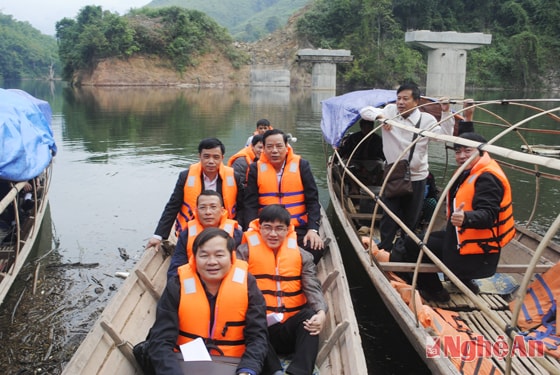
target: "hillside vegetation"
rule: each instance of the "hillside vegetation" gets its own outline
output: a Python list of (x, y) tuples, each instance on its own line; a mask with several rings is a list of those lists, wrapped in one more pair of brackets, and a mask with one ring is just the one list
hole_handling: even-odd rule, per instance
[(52, 37), (44, 35), (34, 28), (27, 22), (21, 22), (16, 20), (10, 15), (5, 15), (0, 12), (0, 78), (7, 79), (36, 78), (50, 78), (59, 68), (59, 63), (56, 40)]
[(63, 79), (72, 80), (75, 73), (82, 71), (92, 71), (101, 60), (109, 58), (127, 59), (134, 55), (157, 56), (163, 64), (169, 61), (169, 68), (183, 73), (186, 68), (197, 65), (197, 58), (210, 53), (218, 53), (227, 57), (233, 66), (239, 66), (244, 63), (246, 58), (233, 47), (231, 38), (227, 31), (202, 12), (174, 7), (153, 9), (145, 8), (134, 11), (122, 17), (108, 11), (103, 11), (101, 6), (85, 6), (75, 19), (66, 18), (56, 23), (56, 36), (59, 41), (59, 52), (63, 67)]
[(232, 1), (224, 0), (154, 0), (146, 6), (150, 8), (158, 8), (172, 6), (177, 6), (188, 9), (193, 9), (201, 11), (205, 13), (221, 25), (227, 28), (232, 35), (234, 39), (244, 41), (254, 41), (268, 34), (285, 25), (288, 19), (293, 13), (307, 4), (311, 0), (236, 0)]
[(559, 79), (557, 61), (560, 51), (560, 0), (491, 0), (459, 1), (424, 0), (420, 2), (413, 0), (353, 0), (316, 0), (313, 5), (297, 23), (300, 36), (306, 38), (316, 47), (350, 49), (355, 58), (353, 64), (339, 66), (343, 81), (353, 86), (384, 87), (391, 86), (404, 79), (412, 79), (418, 82), (424, 81), (426, 69), (422, 52), (410, 48), (404, 41), (405, 30), (415, 30), (477, 32), (492, 34), (492, 44), (468, 52), (467, 84), (483, 87), (503, 87), (530, 88), (557, 87)]

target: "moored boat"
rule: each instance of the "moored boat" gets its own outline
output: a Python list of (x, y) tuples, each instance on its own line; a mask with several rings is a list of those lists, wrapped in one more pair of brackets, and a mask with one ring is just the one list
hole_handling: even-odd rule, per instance
[(48, 194), (52, 170), (52, 159), (56, 149), (51, 127), (51, 109), (48, 102), (35, 98), (24, 91), (0, 89), (0, 150), (0, 303), (1, 305), (34, 245), (48, 204)]
[[(133, 345), (144, 340), (155, 320), (156, 304), (165, 286), (170, 257), (164, 252), (157, 253), (152, 249), (148, 249), (117, 293), (111, 300), (68, 364), (64, 368), (63, 374), (129, 374), (142, 373), (138, 367), (132, 353)], [(361, 345), (359, 330), (339, 249), (325, 213), (322, 210), (322, 223), (319, 234), (325, 239), (329, 239), (329, 249), (318, 265), (318, 274), (329, 310), (325, 327), (320, 336), (321, 343), (316, 364), (321, 374), (367, 374), (367, 370), (364, 352)], [(173, 239), (166, 248), (174, 249)]]
[[(344, 158), (336, 151), (346, 131), (360, 119), (359, 110), (368, 105), (381, 107), (396, 99), (396, 92), (388, 90), (365, 90), (332, 98), (323, 102), (323, 116), (321, 125), (325, 139), (335, 150), (329, 154), (328, 169), (328, 187), (333, 207), (356, 254), (387, 307), (413, 346), (433, 373), (557, 373), (560, 366), (557, 356), (548, 350), (530, 355), (512, 355), (512, 349), (503, 355), (494, 353), (475, 353), (471, 358), (460, 350), (460, 343), (480, 341), (493, 347), (505, 343), (511, 349), (521, 345), (530, 345), (523, 339), (528, 334), (518, 327), (516, 306), (525, 296), (525, 290), (529, 282), (558, 262), (560, 256), (559, 247), (552, 240), (559, 227), (560, 216), (552, 218), (544, 234), (536, 234), (531, 225), (537, 206), (539, 188), (536, 188), (535, 205), (526, 217), (517, 217), (517, 235), (502, 251), (497, 273), (493, 278), (478, 281), (482, 292), (476, 296), (441, 262), (434, 261), (435, 265), (389, 262), (388, 252), (371, 252), (367, 248), (378, 235), (377, 226), (382, 210), (388, 210), (379, 197), (383, 190), (383, 181), (376, 185), (369, 185), (357, 172), (351, 156)], [(475, 107), (480, 107), (486, 116), (483, 121), (475, 122), (477, 129), (488, 126), (488, 134), (494, 135), (486, 145), (474, 145), (498, 157), (507, 174), (506, 167), (534, 175), (538, 184), (542, 180), (560, 181), (560, 164), (557, 159), (525, 154), (498, 145), (501, 138), (527, 125), (531, 116), (552, 121), (558, 120), (553, 112), (560, 110), (551, 103), (541, 108), (522, 100), (513, 101), (475, 102)], [(442, 304), (424, 302), (413, 288), (393, 272), (442, 272), (448, 281), (444, 283), (451, 294), (451, 302)], [(521, 120), (511, 120), (502, 112), (495, 114), (491, 106), (504, 107), (506, 103), (521, 109), (534, 111)], [(445, 152), (445, 142), (454, 143), (458, 138), (423, 131), (422, 135), (442, 142), (429, 148), (442, 147), (434, 152), (441, 157)], [(415, 228), (407, 228), (400, 221), (401, 229), (418, 243), (423, 242)], [(440, 224), (443, 216), (435, 214), (424, 228), (428, 233)], [(445, 206), (441, 197), (435, 210)], [(558, 125), (550, 125), (548, 132), (555, 132)], [(442, 193), (443, 198), (451, 183), (451, 179)], [(460, 342), (445, 340), (456, 336)], [(451, 344), (459, 344), (454, 352)], [(387, 120), (393, 127), (399, 124)], [(371, 133), (381, 128), (381, 123)], [(497, 124), (494, 129), (489, 122)]]

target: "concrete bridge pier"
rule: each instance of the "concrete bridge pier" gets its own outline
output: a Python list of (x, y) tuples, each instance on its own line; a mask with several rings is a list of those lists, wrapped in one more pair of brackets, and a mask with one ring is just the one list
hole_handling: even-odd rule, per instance
[(336, 63), (347, 63), (353, 61), (353, 56), (351, 55), (349, 50), (302, 49), (297, 52), (297, 62), (309, 62), (313, 63), (312, 74), (312, 90), (336, 90)]
[(471, 50), (491, 43), (492, 34), (474, 33), (440, 32), (434, 32), (423, 30), (406, 32), (405, 37), (405, 42), (410, 43), (421, 48), (428, 50), (428, 63), (426, 89), (426, 96), (437, 97), (445, 96), (455, 99), (464, 99), (466, 75), (467, 50)]

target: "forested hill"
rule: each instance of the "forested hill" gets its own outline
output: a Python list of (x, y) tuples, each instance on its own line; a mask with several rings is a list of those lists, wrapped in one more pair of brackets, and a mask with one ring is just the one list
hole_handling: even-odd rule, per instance
[(296, 11), (312, 1), (308, 0), (154, 0), (145, 6), (152, 8), (157, 7), (178, 6), (184, 8), (198, 10), (205, 13), (212, 18), (219, 24), (229, 30), (235, 40), (254, 41), (268, 34), (285, 25), (289, 17)]
[(10, 15), (5, 15), (0, 12), (0, 78), (9, 79), (32, 78), (50, 78), (59, 68), (59, 60), (57, 50), (58, 49), (55, 38), (41, 34), (38, 30), (34, 28), (27, 22), (21, 22), (16, 20)]
[(478, 32), (492, 34), (492, 42), (490, 46), (468, 51), (467, 84), (479, 87), (530, 88), (560, 88), (558, 61), (560, 54), (560, 0), (466, 0), (460, 1), (418, 0), (315, 0), (312, 7), (298, 23), (299, 34), (307, 38), (315, 47), (350, 49), (355, 58), (353, 64), (338, 66), (345, 83), (370, 87), (390, 87), (400, 80), (409, 78), (421, 83), (425, 78), (425, 56), (404, 43), (404, 35), (407, 30)]

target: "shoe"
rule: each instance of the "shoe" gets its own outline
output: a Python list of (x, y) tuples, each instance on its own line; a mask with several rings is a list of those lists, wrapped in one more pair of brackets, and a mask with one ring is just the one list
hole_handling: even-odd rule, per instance
[(471, 280), (460, 280), (476, 295), (480, 293), (480, 289), (478, 285), (474, 280), (470, 279)]
[(446, 303), (450, 301), (450, 296), (446, 289), (445, 288), (441, 289), (442, 290), (432, 292), (432, 291), (423, 290), (419, 290), (421, 296), (424, 300), (428, 301), (432, 301), (440, 303)]

